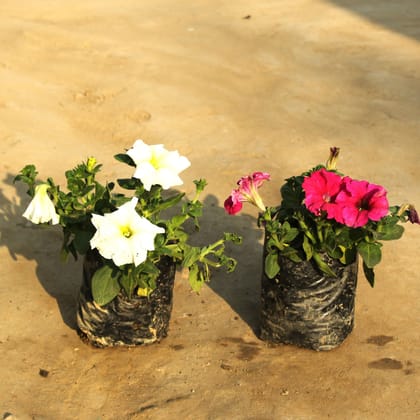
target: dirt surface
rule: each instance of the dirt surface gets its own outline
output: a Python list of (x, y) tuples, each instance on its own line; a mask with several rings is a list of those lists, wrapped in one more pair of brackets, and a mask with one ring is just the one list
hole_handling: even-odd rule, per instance
[[(387, 186), (391, 203), (413, 202), (420, 209), (419, 165), (420, 151), (420, 3), (416, 0), (387, 1), (381, 0), (322, 1), (318, 0), (203, 1), (76, 0), (68, 1), (4, 0), (0, 1), (0, 120), (1, 167), (0, 204), (0, 319), (0, 416), (22, 419), (326, 419), (412, 419), (420, 417), (420, 337), (419, 226), (407, 225), (404, 239), (385, 244), (375, 289), (371, 289), (361, 274), (358, 287), (355, 330), (340, 348), (322, 353), (285, 346), (270, 346), (258, 339), (259, 294), (261, 266), (261, 233), (256, 226), (256, 211), (249, 205), (240, 216), (226, 216), (221, 205), (238, 177), (255, 170), (267, 170), (273, 176), (262, 192), (267, 206), (279, 203), (278, 189), (283, 180), (327, 159), (329, 146), (341, 146), (340, 169), (347, 174)], [(240, 263), (234, 275), (216, 274), (199, 296), (189, 292), (184, 272), (177, 272), (174, 306), (169, 336), (159, 344), (131, 349), (94, 349), (82, 343), (75, 331), (76, 298), (81, 280), (81, 262), (59, 262), (60, 231), (30, 226), (20, 217), (29, 200), (22, 186), (12, 184), (13, 177), (27, 163), (36, 163), (41, 177), (63, 181), (64, 171), (92, 154), (104, 165), (103, 180), (127, 175), (126, 168), (111, 157), (131, 146), (136, 138), (178, 150), (193, 163), (183, 175), (185, 192), (193, 192), (192, 180), (203, 176), (209, 183), (204, 197), (207, 207), (197, 241), (218, 237), (224, 229), (243, 234), (244, 245), (230, 250)]]

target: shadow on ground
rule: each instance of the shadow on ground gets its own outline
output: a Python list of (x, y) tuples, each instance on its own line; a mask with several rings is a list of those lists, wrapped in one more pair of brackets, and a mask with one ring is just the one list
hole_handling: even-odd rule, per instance
[(18, 256), (36, 262), (36, 274), (40, 283), (50, 296), (56, 299), (62, 318), (66, 325), (73, 329), (76, 328), (75, 310), (76, 306), (76, 297), (82, 280), (80, 262), (74, 263), (71, 256), (67, 263), (60, 261), (59, 253), (61, 245), (62, 236), (60, 227), (35, 225), (25, 220), (22, 215), (30, 201), (30, 197), (26, 193), (25, 187), (21, 184), (13, 182), (14, 176), (8, 174), (2, 183), (15, 187), (15, 193), (12, 201), (5, 196), (4, 191), (0, 189), (0, 225), (1, 229), (0, 246), (6, 246), (10, 255), (16, 263), (16, 269), (19, 269)]
[(226, 249), (228, 255), (236, 259), (238, 263), (235, 272), (226, 275), (222, 270), (215, 275), (209, 286), (212, 290), (225, 300), (233, 310), (252, 330), (258, 337), (260, 296), (260, 287), (262, 260), (262, 247), (261, 243), (263, 231), (257, 227), (256, 220), (257, 212), (255, 217), (242, 213), (232, 216), (227, 214), (214, 195), (208, 195), (204, 201), (204, 209), (199, 236), (203, 241), (210, 243), (217, 240), (226, 232), (236, 233), (242, 237), (242, 245), (227, 244)]
[[(5, 246), (18, 266), (18, 255), (36, 262), (36, 274), (40, 283), (49, 295), (55, 298), (64, 322), (71, 328), (75, 329), (76, 298), (82, 278), (80, 261), (74, 264), (71, 255), (67, 264), (60, 261), (59, 254), (62, 237), (61, 227), (35, 225), (25, 220), (22, 216), (30, 200), (23, 185), (14, 184), (12, 175), (8, 174), (4, 180), (4, 184), (14, 186), (16, 194), (12, 202), (0, 189), (0, 223), (2, 234), (0, 238), (0, 246)], [(259, 243), (263, 233), (256, 226), (256, 219), (247, 215), (228, 216), (214, 195), (208, 195), (204, 200), (204, 211), (200, 223), (201, 227), (197, 235), (192, 232), (191, 241), (202, 246), (216, 241), (222, 237), (224, 232), (236, 233), (243, 237), (243, 243), (239, 245), (227, 244), (227, 254), (236, 259), (238, 263), (235, 273), (227, 274), (222, 270), (214, 272), (214, 280), (209, 283), (210, 288), (227, 302), (231, 307), (253, 330), (257, 335), (258, 321), (258, 313), (255, 309), (259, 304), (261, 262), (262, 258)]]
[(392, 2), (388, 0), (372, 0), (368, 1), (362, 0), (329, 0), (329, 2), (360, 16), (376, 24), (380, 25), (393, 31), (414, 39), (420, 40), (420, 26), (418, 20), (420, 8), (418, 0), (403, 0), (396, 2)]

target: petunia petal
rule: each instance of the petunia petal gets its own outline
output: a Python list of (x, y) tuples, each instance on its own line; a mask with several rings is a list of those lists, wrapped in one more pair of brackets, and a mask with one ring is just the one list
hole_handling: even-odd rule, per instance
[(23, 218), (24, 217), (33, 223), (37, 224), (50, 222), (54, 225), (59, 223), (59, 216), (56, 212), (54, 204), (48, 195), (49, 184), (39, 184), (35, 189), (35, 194), (33, 198), (27, 208), (23, 214)]
[(138, 201), (135, 196), (132, 200), (122, 205), (114, 212), (103, 215), (92, 214), (92, 223), (95, 227), (96, 231), (90, 242), (91, 248), (96, 248), (103, 257), (107, 259), (112, 259), (117, 266), (134, 263), (137, 266), (146, 260), (148, 251), (154, 250), (154, 241), (157, 234), (166, 232), (163, 228), (155, 225), (145, 218), (140, 216), (135, 209)]
[(192, 164), (186, 157), (180, 155), (177, 151), (167, 151), (162, 144), (154, 145), (147, 145), (141, 140), (137, 140), (134, 144), (132, 148), (126, 152), (132, 159), (136, 165), (136, 168), (133, 177), (139, 179), (143, 184), (145, 189), (149, 191), (153, 185), (161, 185), (163, 189), (168, 189), (174, 186), (183, 185), (182, 179), (178, 175)]

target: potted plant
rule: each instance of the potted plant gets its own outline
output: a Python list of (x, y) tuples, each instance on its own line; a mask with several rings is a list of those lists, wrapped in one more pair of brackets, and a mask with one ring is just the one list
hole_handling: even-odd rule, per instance
[(116, 160), (134, 168), (132, 178), (117, 179), (119, 190), (114, 182), (100, 183), (96, 178), (102, 167), (93, 156), (74, 168), (65, 172), (68, 187), (66, 192), (50, 178), (43, 182), (37, 182), (37, 171), (34, 165), (26, 165), (14, 180), (26, 183), (32, 200), (23, 215), (31, 222), (61, 226), (63, 233), (61, 253), (64, 259), (70, 254), (76, 259), (80, 256), (84, 257), (83, 270), (83, 282), (80, 290), (77, 323), (80, 336), (95, 346), (102, 347), (123, 345), (128, 346), (154, 342), (166, 336), (172, 307), (172, 295), (176, 266), (189, 270), (189, 282), (193, 290), (198, 292), (204, 283), (210, 279), (210, 268), (225, 267), (229, 273), (235, 269), (236, 261), (225, 254), (225, 241), (239, 243), (240, 237), (227, 233), (218, 241), (201, 247), (190, 244), (188, 230), (185, 224), (190, 219), (197, 230), (203, 207), (199, 197), (206, 185), (206, 180), (195, 181), (195, 196), (189, 200), (184, 193), (169, 190), (184, 183), (178, 174), (190, 166), (189, 160), (175, 151), (167, 151), (163, 145), (148, 145), (139, 139), (125, 153), (115, 155)]
[(318, 350), (328, 350), (338, 346), (353, 329), (354, 319), (354, 306), (358, 267), (358, 255), (361, 259), (364, 275), (373, 288), (375, 280), (374, 268), (381, 260), (382, 241), (399, 239), (405, 230), (401, 224), (408, 221), (419, 224), (419, 217), (413, 205), (389, 206), (386, 190), (382, 186), (344, 176), (335, 169), (340, 148), (334, 147), (330, 149), (330, 157), (325, 165), (319, 165), (300, 175), (288, 178), (281, 188), (282, 201), (278, 207), (266, 207), (257, 190), (271, 176), (266, 172), (256, 172), (239, 180), (238, 185), (224, 203), (226, 211), (230, 214), (237, 214), (245, 201), (259, 207), (258, 225), (265, 231), (264, 250), (264, 264), (261, 289), (261, 318), (260, 339), (276, 343), (285, 343)]

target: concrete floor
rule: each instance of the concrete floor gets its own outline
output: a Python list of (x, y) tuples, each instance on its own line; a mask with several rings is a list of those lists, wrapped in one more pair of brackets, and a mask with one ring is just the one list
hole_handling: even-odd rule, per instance
[[(249, 205), (240, 216), (227, 216), (221, 206), (238, 177), (257, 170), (271, 172), (272, 179), (261, 192), (267, 205), (278, 204), (278, 190), (284, 179), (325, 161), (330, 146), (341, 147), (339, 169), (348, 175), (386, 186), (391, 204), (410, 202), (420, 207), (419, 167), (420, 149), (420, 3), (416, 0), (393, 2), (382, 0), (324, 1), (320, 0), (200, 1), (74, 0), (70, 2), (1, 0), (0, 7), (0, 111), (1, 173), (0, 196), (0, 347), (1, 351), (0, 414), (12, 413), (18, 419), (309, 419), (412, 419), (420, 417), (420, 336), (419, 225), (407, 225), (403, 239), (385, 244), (374, 290), (360, 274), (357, 296), (355, 329), (342, 346), (330, 352), (319, 353), (290, 346), (270, 346), (257, 339), (262, 232), (256, 227), (256, 211)], [(189, 291), (184, 272), (178, 272), (169, 336), (159, 344), (133, 349), (94, 349), (82, 343), (75, 332), (76, 297), (81, 280), (81, 262), (59, 262), (60, 232), (27, 225), (21, 215), (29, 201), (22, 186), (12, 184), (12, 179), (27, 162), (36, 164), (42, 178), (49, 176), (62, 183), (65, 171), (92, 154), (104, 165), (103, 180), (129, 175), (112, 157), (130, 147), (137, 138), (178, 150), (193, 163), (183, 176), (186, 194), (193, 193), (192, 179), (206, 178), (209, 184), (204, 194), (206, 209), (197, 241), (218, 237), (225, 229), (244, 235), (243, 246), (230, 248), (240, 265), (231, 276), (218, 271), (199, 296)], [(50, 373), (41, 377), (40, 368)]]

